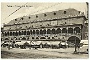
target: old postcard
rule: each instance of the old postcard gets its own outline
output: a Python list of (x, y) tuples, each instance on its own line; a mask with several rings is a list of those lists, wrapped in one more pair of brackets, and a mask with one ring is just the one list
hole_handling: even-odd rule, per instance
[(64, 59), (62, 58), (69, 59), (84, 59), (89, 58), (88, 35), (88, 13), (89, 11), (88, 6), (88, 2), (75, 3), (75, 2), (55, 2), (52, 3), (48, 2), (22, 2), (18, 3), (10, 2), (2, 2), (1, 5), (1, 58), (4, 59), (24, 59), (32, 59), (30, 58), (39, 59), (47, 58), (54, 59), (58, 59), (56, 58)]

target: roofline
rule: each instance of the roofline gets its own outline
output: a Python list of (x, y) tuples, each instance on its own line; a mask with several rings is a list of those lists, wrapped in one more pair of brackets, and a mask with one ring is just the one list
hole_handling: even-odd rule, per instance
[[(15, 25), (19, 25), (32, 23), (43, 22), (48, 21), (52, 21), (65, 19), (75, 18), (80, 17), (84, 17), (86, 21), (86, 17), (84, 16), (76, 16), (74, 17), (70, 17), (64, 18), (54, 19), (50, 20), (52, 19), (49, 20), (37, 21), (25, 23), (17, 24), (12, 24)], [(11, 25), (5, 24), (4, 27), (7, 26), (13, 26)]]

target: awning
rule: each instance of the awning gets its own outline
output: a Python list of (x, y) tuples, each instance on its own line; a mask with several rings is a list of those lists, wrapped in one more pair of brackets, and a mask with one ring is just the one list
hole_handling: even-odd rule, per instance
[(6, 44), (13, 44), (10, 42), (5, 42), (7, 43), (3, 43)]
[(17, 42), (14, 44), (22, 45), (26, 42), (22, 41), (21, 42)]
[(81, 40), (81, 42), (79, 43), (88, 44), (88, 40)]

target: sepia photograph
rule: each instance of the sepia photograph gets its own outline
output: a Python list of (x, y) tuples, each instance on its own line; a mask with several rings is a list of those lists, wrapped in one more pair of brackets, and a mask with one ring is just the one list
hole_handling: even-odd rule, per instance
[(88, 34), (89, 36), (88, 27), (89, 3), (87, 2), (1, 2), (1, 59), (88, 59), (89, 57), (89, 49)]

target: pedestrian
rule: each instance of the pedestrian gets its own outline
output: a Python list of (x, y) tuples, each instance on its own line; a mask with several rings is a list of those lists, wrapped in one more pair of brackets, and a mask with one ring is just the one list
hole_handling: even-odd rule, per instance
[(10, 50), (10, 45), (8, 45), (8, 50)]

